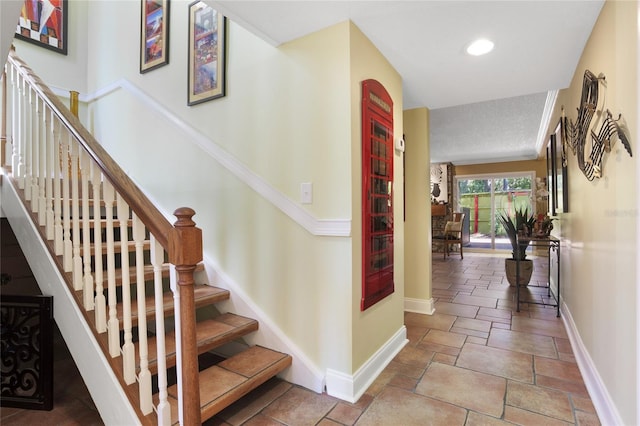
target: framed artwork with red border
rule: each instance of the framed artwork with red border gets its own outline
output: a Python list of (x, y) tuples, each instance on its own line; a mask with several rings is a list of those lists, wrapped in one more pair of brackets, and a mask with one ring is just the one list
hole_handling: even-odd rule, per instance
[(29, 42), (64, 55), (67, 55), (67, 40), (68, 0), (24, 0), (16, 30), (16, 38)]

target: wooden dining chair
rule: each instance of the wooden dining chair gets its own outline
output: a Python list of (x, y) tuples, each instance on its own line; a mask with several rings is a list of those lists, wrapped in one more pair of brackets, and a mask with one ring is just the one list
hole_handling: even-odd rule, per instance
[(462, 229), (465, 213), (453, 213), (452, 220), (446, 222), (443, 232), (439, 235), (435, 235), (432, 237), (434, 241), (442, 245), (443, 249), (443, 258), (446, 259), (450, 255), (452, 246), (457, 245), (459, 246), (459, 252), (462, 260), (463, 258)]

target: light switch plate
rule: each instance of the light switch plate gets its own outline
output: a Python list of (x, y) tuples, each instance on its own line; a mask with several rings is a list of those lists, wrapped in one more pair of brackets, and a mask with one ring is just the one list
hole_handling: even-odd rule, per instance
[(313, 199), (312, 190), (313, 192), (312, 183), (301, 183), (300, 189), (301, 193), (300, 196), (302, 205), (303, 204), (311, 204)]

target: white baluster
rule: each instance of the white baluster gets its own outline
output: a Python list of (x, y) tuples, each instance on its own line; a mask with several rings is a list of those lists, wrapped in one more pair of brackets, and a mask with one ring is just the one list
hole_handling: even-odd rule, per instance
[(176, 361), (176, 365), (178, 404), (178, 415), (180, 424), (184, 423), (183, 419), (184, 417), (182, 409), (183, 409), (182, 374), (181, 343), (181, 325), (180, 321), (181, 315), (181, 305), (180, 294), (177, 283), (177, 273), (174, 264), (170, 264), (170, 287), (173, 294), (174, 302), (174, 327), (175, 341)]
[(166, 363), (164, 312), (163, 287), (162, 268), (164, 260), (164, 250), (158, 241), (151, 234), (151, 262), (153, 266), (154, 276), (154, 283), (156, 331), (157, 357), (157, 376), (159, 396), (159, 400), (157, 408), (158, 425), (167, 426), (171, 424), (171, 408), (168, 402)]
[(132, 340), (131, 299), (130, 276), (128, 242), (128, 228), (129, 208), (120, 194), (116, 194), (117, 204), (117, 213), (120, 226), (122, 285), (121, 284), (122, 294), (123, 318), (124, 342), (122, 347), (123, 361), (123, 370), (125, 383), (130, 384), (135, 381), (135, 349)]
[(61, 156), (61, 162), (62, 190), (63, 196), (62, 200), (63, 208), (63, 261), (65, 273), (73, 271), (73, 257), (71, 237), (71, 209), (70, 190), (69, 161), (69, 144), (71, 136), (66, 129), (61, 140), (62, 149), (60, 154)]
[(18, 93), (18, 98), (19, 116), (18, 120), (19, 130), (19, 138), (17, 162), (14, 172), (18, 178), (18, 184), (19, 188), (24, 190), (25, 186), (25, 152), (26, 138), (27, 110), (27, 97), (25, 91), (25, 87), (24, 80), (19, 73), (17, 73)]
[[(28, 107), (28, 117), (26, 142), (25, 183), (25, 198), (28, 202), (33, 200), (33, 194), (34, 176), (35, 156), (34, 152), (35, 128), (34, 122), (37, 122), (36, 109), (36, 104), (35, 95), (31, 87), (27, 85), (24, 89), (28, 91), (28, 98), (29, 102)], [(35, 206), (31, 202), (31, 211), (37, 210), (37, 206)]]
[(86, 310), (89, 311), (94, 309), (94, 297), (93, 278), (91, 268), (91, 241), (90, 232), (91, 230), (89, 198), (89, 180), (91, 159), (85, 151), (81, 149), (79, 157), (82, 188), (82, 232), (83, 264), (84, 268), (83, 281), (83, 303)]
[(19, 165), (20, 163), (19, 156), (21, 140), (21, 132), (22, 114), (21, 103), (20, 78), (15, 67), (11, 66), (12, 99), (12, 111), (13, 115), (12, 120), (12, 137), (13, 147), (11, 162), (12, 168), (12, 172), (15, 178), (20, 182)]
[(6, 143), (4, 152), (2, 154), (2, 158), (4, 158), (4, 162), (0, 166), (5, 167), (11, 166), (10, 159), (13, 152), (13, 141), (12, 137), (13, 131), (13, 117), (15, 113), (12, 106), (12, 98), (13, 88), (10, 65), (5, 63), (3, 79), (4, 90), (3, 97), (4, 107), (6, 107), (6, 111), (4, 111), (6, 127), (5, 136), (6, 136), (5, 143)]
[(23, 131), (23, 141), (21, 157), (20, 156), (21, 163), (20, 168), (23, 187), (25, 199), (29, 201), (31, 193), (31, 183), (30, 162), (31, 156), (30, 152), (31, 126), (31, 92), (23, 78), (22, 84), (23, 86)]
[(82, 269), (82, 262), (80, 246), (81, 237), (80, 226), (80, 218), (79, 181), (78, 177), (79, 173), (78, 167), (79, 159), (79, 150), (78, 141), (71, 137), (70, 143), (71, 153), (71, 173), (70, 177), (71, 185), (72, 227), (73, 266), (72, 273), (73, 286), (75, 290), (82, 290), (83, 286)]
[(48, 116), (46, 107), (44, 101), (38, 97), (38, 105), (41, 105), (38, 115), (38, 122), (35, 145), (37, 146), (37, 198), (33, 201), (37, 200), (38, 208), (38, 222), (40, 226), (46, 226), (46, 202), (45, 198), (47, 151), (47, 138)]
[(147, 319), (146, 321), (145, 278), (144, 245), (145, 227), (141, 220), (134, 214), (132, 215), (133, 233), (133, 239), (135, 243), (135, 250), (136, 286), (137, 290), (136, 293), (138, 317), (138, 329), (139, 333), (138, 349), (140, 361), (140, 369), (138, 376), (140, 408), (144, 415), (149, 414), (153, 409), (151, 381), (151, 374), (148, 367)]
[(30, 93), (32, 101), (32, 108), (31, 131), (30, 145), (31, 153), (31, 160), (30, 164), (31, 176), (31, 190), (32, 210), (34, 213), (38, 213), (39, 204), (38, 200), (39, 194), (39, 184), (38, 180), (39, 164), (40, 125), (41, 119), (41, 114), (40, 107), (41, 101), (34, 90), (31, 90)]
[(114, 202), (115, 193), (112, 184), (105, 180), (103, 183), (103, 196), (105, 204), (106, 226), (107, 258), (108, 301), (109, 311), (108, 330), (109, 350), (111, 357), (116, 357), (120, 355), (120, 338), (119, 321), (117, 317), (117, 299), (115, 269), (115, 250), (113, 220)]
[(100, 208), (101, 202), (100, 194), (101, 184), (101, 173), (95, 162), (91, 161), (90, 172), (93, 191), (94, 209), (93, 219), (94, 223), (94, 241), (95, 287), (96, 291), (95, 302), (95, 318), (96, 328), (99, 333), (103, 333), (107, 330), (106, 313), (106, 300), (104, 295), (103, 276), (102, 249), (101, 220), (101, 212)]
[(60, 121), (56, 119), (53, 123), (53, 172), (53, 183), (54, 201), (54, 250), (57, 257), (64, 254), (62, 216), (63, 218), (61, 186), (63, 179), (62, 161), (60, 155), (62, 149), (61, 140)]
[(54, 146), (55, 144), (54, 126), (55, 118), (52, 111), (50, 109), (46, 109), (46, 114), (44, 114), (50, 118), (46, 121), (45, 128), (46, 135), (45, 140), (45, 154), (46, 158), (45, 165), (45, 175), (46, 179), (45, 190), (45, 200), (46, 230), (46, 236), (47, 240), (52, 241), (54, 240), (54, 205), (53, 180), (58, 178), (55, 172)]

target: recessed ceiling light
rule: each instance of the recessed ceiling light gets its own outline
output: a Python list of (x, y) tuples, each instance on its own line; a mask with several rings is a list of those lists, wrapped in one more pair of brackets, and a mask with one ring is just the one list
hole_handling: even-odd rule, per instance
[(466, 49), (467, 53), (474, 56), (478, 56), (486, 54), (493, 50), (495, 44), (491, 41), (486, 39), (478, 39), (470, 44)]

